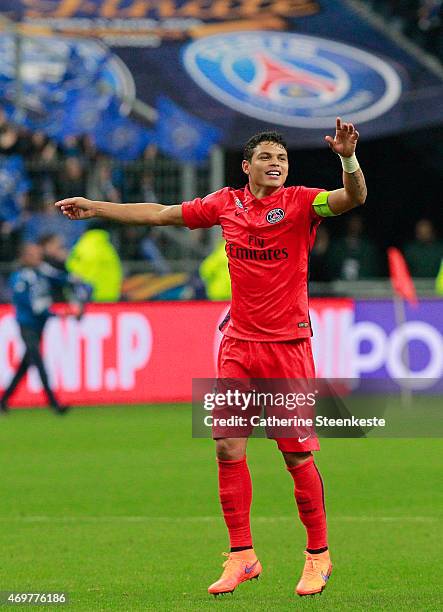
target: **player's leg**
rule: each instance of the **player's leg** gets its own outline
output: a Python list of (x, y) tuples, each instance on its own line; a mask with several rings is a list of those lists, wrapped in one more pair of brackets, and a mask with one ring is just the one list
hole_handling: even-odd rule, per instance
[(21, 380), (25, 375), (28, 369), (30, 362), (28, 351), (29, 350), (25, 350), (23, 357), (15, 374), (10, 382), (8, 386), (5, 390), (0, 400), (0, 410), (5, 413), (8, 411), (8, 402), (14, 393), (17, 387)]
[[(218, 437), (216, 429), (214, 431), (218, 469), (218, 477), (220, 502), (230, 541), (230, 551), (224, 565), (224, 570), (221, 577), (208, 588), (209, 593), (216, 595), (233, 591), (242, 582), (258, 577), (261, 571), (261, 566), (254, 552), (250, 524), (250, 511), (252, 500), (252, 484), (246, 457), (247, 438)], [(233, 381), (246, 378), (245, 364), (247, 357), (244, 353), (247, 343), (224, 337), (220, 349), (218, 363), (218, 378), (224, 380), (229, 379)]]
[(252, 499), (252, 483), (246, 459), (247, 438), (225, 438), (216, 440), (216, 448), (218, 467), (220, 501), (225, 522), (229, 533), (230, 545), (230, 551), (224, 564), (224, 570), (220, 578), (208, 588), (208, 592), (215, 595), (231, 592), (241, 583), (259, 576), (262, 568), (253, 548), (250, 524), (250, 511)]
[(294, 480), (294, 492), (300, 518), (306, 530), (307, 538), (306, 551), (315, 555), (328, 549), (327, 530), (323, 483), (311, 452), (282, 452), (288, 470)]
[[(332, 566), (329, 553), (323, 483), (311, 452), (286, 452), (281, 449), (287, 468), (293, 479), (295, 499), (298, 509), (299, 516), (306, 530), (307, 540), (305, 555), (306, 557), (304, 571), (295, 591), (300, 595), (309, 595), (321, 592), (324, 588), (332, 571)], [(291, 444), (289, 440), (278, 444), (284, 448), (291, 448)], [(293, 438), (293, 449), (297, 448), (298, 440)]]
[[(306, 559), (302, 577), (297, 586), (296, 592), (300, 595), (314, 594), (323, 591), (332, 569), (329, 556), (323, 482), (314, 461), (312, 452), (320, 449), (317, 437), (308, 432), (300, 437), (295, 432), (293, 437), (276, 439), (279, 449), (282, 453), (288, 470), (294, 481), (295, 498), (300, 518), (306, 530), (307, 536)], [(262, 343), (261, 350), (262, 377), (285, 379), (291, 386), (291, 379), (296, 380), (315, 379), (315, 370), (312, 353), (310, 339), (304, 339), (299, 341), (286, 343)], [(295, 383), (295, 390), (299, 390), (299, 383)]]
[(22, 336), (27, 348), (30, 362), (37, 367), (41, 381), (50, 405), (57, 413), (62, 414), (67, 411), (68, 407), (61, 404), (59, 402), (55, 396), (49, 384), (48, 376), (46, 370), (40, 351), (41, 334), (32, 329), (26, 328), (22, 328)]
[(219, 490), (220, 502), (224, 518), (229, 534), (231, 553), (252, 548), (252, 539), (250, 525), (250, 511), (252, 500), (252, 486), (250, 474), (246, 458), (247, 438), (242, 438), (216, 439), (216, 449), (218, 468)]

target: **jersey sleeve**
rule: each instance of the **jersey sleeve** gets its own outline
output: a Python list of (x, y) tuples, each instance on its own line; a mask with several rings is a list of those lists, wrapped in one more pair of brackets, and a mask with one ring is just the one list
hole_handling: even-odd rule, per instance
[(195, 198), (194, 200), (188, 201), (182, 203), (182, 211), (184, 223), (189, 229), (208, 228), (220, 224), (220, 213), (226, 199), (226, 188), (210, 194), (203, 198)]

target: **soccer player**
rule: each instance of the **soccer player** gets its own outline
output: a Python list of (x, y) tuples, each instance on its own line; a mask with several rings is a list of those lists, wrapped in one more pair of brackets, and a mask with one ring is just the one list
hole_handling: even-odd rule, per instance
[[(91, 201), (81, 197), (69, 198), (55, 203), (67, 217), (74, 220), (101, 217), (125, 223), (186, 226), (191, 229), (221, 225), (226, 244), (232, 287), (231, 311), (222, 328), (223, 334), (218, 361), (218, 378), (313, 378), (315, 374), (311, 348), (307, 282), (309, 254), (315, 239), (316, 228), (324, 217), (338, 215), (365, 203), (367, 193), (364, 177), (355, 155), (359, 134), (352, 124), (337, 118), (335, 137), (324, 137), (331, 149), (340, 156), (343, 170), (343, 187), (332, 191), (298, 186), (284, 187), (288, 172), (288, 155), (282, 136), (275, 132), (264, 132), (252, 137), (245, 146), (242, 167), (248, 178), (246, 188), (237, 190), (227, 187), (205, 197), (171, 206), (153, 203), (125, 204)], [(216, 452), (218, 461), (220, 502), (229, 534), (231, 550), (227, 556), (222, 577), (207, 589), (213, 594), (232, 592), (242, 582), (258, 577), (262, 568), (254, 551), (250, 527), (251, 481), (246, 459), (247, 438), (216, 438)], [(284, 438), (276, 440), (295, 485), (295, 498), (300, 518), (308, 533), (304, 569), (296, 591), (300, 596), (322, 592), (333, 569), (329, 553), (322, 481), (311, 452), (320, 448), (316, 437), (306, 438)]]

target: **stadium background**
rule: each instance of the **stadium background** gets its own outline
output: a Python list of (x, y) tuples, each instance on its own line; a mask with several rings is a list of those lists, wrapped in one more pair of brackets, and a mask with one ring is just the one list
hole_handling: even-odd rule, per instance
[[(335, 188), (340, 184), (340, 165), (321, 141), (334, 127), (299, 126), (267, 122), (239, 110), (206, 93), (181, 63), (183, 49), (208, 35), (229, 36), (239, 31), (283, 34), (317, 36), (357, 47), (391, 66), (401, 80), (402, 94), (389, 110), (361, 124), (358, 154), (370, 191), (365, 209), (325, 223), (312, 257), (311, 288), (316, 362), (321, 376), (406, 378), (403, 343), (409, 341), (409, 366), (414, 374), (441, 380), (443, 364), (442, 284), (436, 282), (443, 256), (441, 181), (443, 163), (442, 64), (442, 3), (424, 0), (403, 2), (166, 3), (143, 8), (137, 3), (1, 2), (0, 214), (1, 218), (0, 255), (0, 387), (7, 383), (20, 351), (7, 282), (20, 242), (55, 232), (69, 251), (85, 229), (56, 215), (51, 204), (59, 197), (83, 193), (96, 199), (173, 203), (203, 195), (226, 184), (236, 187), (245, 184), (240, 170), (242, 135), (271, 126), (284, 132), (290, 145), (291, 182)], [(227, 309), (227, 300), (211, 301), (199, 268), (220, 240), (217, 230), (192, 233), (175, 228), (121, 228), (110, 225), (104, 228), (121, 259), (124, 278), (120, 301), (90, 305), (81, 323), (68, 316), (51, 322), (45, 336), (45, 353), (53, 384), (75, 409), (63, 423), (40, 411), (19, 410), (0, 423), (2, 479), (1, 543), (5, 561), (0, 572), (0, 590), (67, 589), (75, 609), (208, 609), (204, 586), (217, 571), (216, 558), (225, 538), (218, 512), (210, 440), (191, 440), (189, 403), (191, 392), (192, 377), (213, 376), (219, 334), (216, 327)], [(441, 495), (437, 486), (442, 454), (439, 440), (324, 440), (320, 460), (328, 485), (331, 532), (340, 569), (322, 605), (326, 609), (441, 609), (438, 573), (428, 551), (429, 538), (441, 539)], [(233, 609), (289, 609), (295, 558), (304, 542), (295, 522), (288, 482), (271, 445), (253, 439), (250, 454), (254, 478), (256, 533), (270, 571), (259, 588), (237, 593)], [(418, 291), (419, 306), (406, 305), (402, 328), (395, 314), (386, 255), (388, 246), (398, 246), (406, 256)], [(42, 405), (38, 380), (32, 370), (15, 400), (19, 407)], [(383, 557), (387, 547), (402, 552), (396, 565)], [(291, 532), (291, 547), (281, 547), (282, 534)], [(171, 577), (175, 564), (184, 562), (185, 571)], [(300, 81), (288, 96), (300, 98)], [(339, 101), (331, 112), (345, 116)], [(314, 64), (314, 76), (323, 75), (320, 64)], [(349, 567), (348, 552), (360, 567)]]

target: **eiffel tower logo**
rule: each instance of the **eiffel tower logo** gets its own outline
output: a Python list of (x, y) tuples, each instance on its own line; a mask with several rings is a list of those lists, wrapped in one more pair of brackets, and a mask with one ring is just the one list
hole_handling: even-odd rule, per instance
[(293, 97), (322, 94), (333, 94), (336, 90), (337, 86), (334, 80), (323, 76), (313, 74), (305, 70), (280, 61), (273, 58), (265, 53), (258, 53), (254, 56), (257, 63), (257, 68), (258, 78), (254, 81), (252, 85), (254, 93), (266, 97), (273, 97), (273, 93), (281, 91), (284, 86), (288, 94)]

